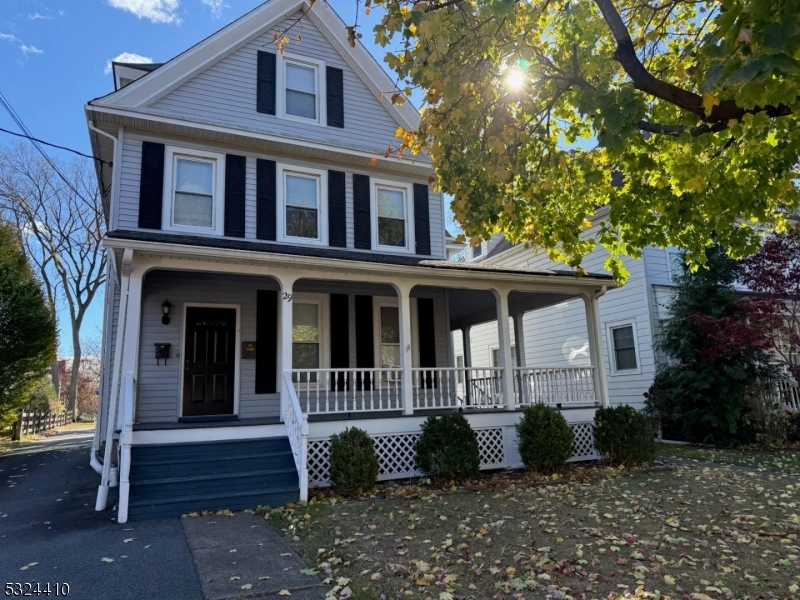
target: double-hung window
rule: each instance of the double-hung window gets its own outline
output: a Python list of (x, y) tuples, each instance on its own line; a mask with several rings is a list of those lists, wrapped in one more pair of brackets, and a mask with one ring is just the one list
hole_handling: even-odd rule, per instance
[(279, 76), (282, 84), (279, 90), (279, 96), (280, 116), (294, 120), (322, 124), (321, 115), (325, 113), (325, 83), (323, 75), (326, 71), (324, 62), (309, 58), (285, 54), (279, 59)]
[(635, 324), (629, 323), (610, 324), (608, 328), (609, 340), (612, 352), (612, 374), (619, 374), (635, 372), (639, 371), (636, 342), (636, 335)]
[(394, 252), (410, 252), (413, 248), (413, 212), (411, 186), (401, 183), (379, 180), (373, 180), (373, 247)]
[(167, 147), (164, 194), (165, 208), (162, 215), (162, 229), (200, 233), (221, 234), (223, 225), (224, 197), (224, 155), (206, 152)]
[[(293, 316), (292, 329), (292, 369), (320, 369), (320, 338), (319, 303), (309, 303), (293, 302), (292, 307)], [(301, 383), (317, 382), (317, 373), (311, 373), (307, 375), (301, 374)]]
[[(500, 350), (497, 346), (491, 349), (491, 364), (493, 368), (502, 368)], [(511, 349), (511, 354), (512, 368), (517, 368), (516, 351), (516, 346), (512, 344)]]
[(399, 313), (397, 307), (385, 306), (380, 306), (380, 360), (382, 368), (398, 368), (400, 365), (400, 342)]
[(281, 165), (279, 171), (279, 193), (280, 205), (278, 221), (280, 241), (299, 243), (327, 244), (326, 172), (320, 170)]

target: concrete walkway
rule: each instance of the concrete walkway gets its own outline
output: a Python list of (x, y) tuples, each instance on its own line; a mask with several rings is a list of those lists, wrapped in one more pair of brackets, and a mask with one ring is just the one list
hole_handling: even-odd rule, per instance
[[(262, 519), (251, 515), (190, 519), (183, 526), (179, 518), (116, 524), (113, 510), (97, 513), (94, 506), (99, 477), (88, 464), (92, 432), (69, 432), (52, 436), (0, 456), (0, 581), (38, 584), (68, 583), (70, 598), (127, 600), (154, 599), (200, 600), (204, 598), (269, 597), (282, 589), (290, 589), (293, 598), (321, 600), (325, 594), (316, 577), (299, 574), (302, 562)], [(253, 589), (242, 589), (251, 573), (271, 579), (253, 581)], [(241, 580), (231, 580), (231, 568), (242, 571)], [(116, 502), (115, 490), (109, 499), (109, 508)], [(240, 552), (245, 559), (231, 559)]]

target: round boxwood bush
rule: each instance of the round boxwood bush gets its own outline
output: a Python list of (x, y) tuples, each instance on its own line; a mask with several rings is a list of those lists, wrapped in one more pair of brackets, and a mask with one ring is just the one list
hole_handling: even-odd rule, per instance
[(337, 491), (344, 494), (352, 494), (372, 488), (375, 484), (379, 470), (378, 460), (375, 453), (373, 441), (365, 431), (357, 428), (348, 428), (343, 431), (330, 437), (330, 481)]
[(644, 415), (627, 405), (621, 405), (616, 407), (604, 408), (599, 408), (596, 412), (594, 420), (595, 427), (594, 434), (595, 447), (604, 459), (611, 464), (635, 465), (651, 461), (655, 455), (655, 445), (654, 434), (650, 423)]
[(477, 437), (464, 416), (460, 414), (451, 414), (437, 417), (431, 416), (421, 426), (422, 433), (415, 445), (417, 467), (438, 483), (451, 480), (458, 481), (478, 476), (480, 461)]
[(540, 404), (535, 404), (524, 409), (522, 418), (516, 427), (519, 450), (522, 460), (526, 467), (536, 472), (551, 473), (561, 469), (572, 454), (574, 433), (560, 412), (550, 407)]

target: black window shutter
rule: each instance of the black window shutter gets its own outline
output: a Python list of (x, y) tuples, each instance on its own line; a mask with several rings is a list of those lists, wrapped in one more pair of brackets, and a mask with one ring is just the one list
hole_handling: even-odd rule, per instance
[(346, 202), (345, 173), (338, 171), (328, 171), (328, 204), (329, 246), (345, 248), (347, 246), (346, 231)]
[(371, 250), (371, 231), (370, 208), (370, 177), (365, 175), (353, 174), (354, 227), (354, 236), (355, 248), (367, 250)]
[[(373, 296), (355, 295), (356, 358), (356, 368), (371, 369), (375, 367), (374, 354), (373, 317)], [(371, 377), (367, 375), (362, 385), (361, 375), (357, 374), (356, 387), (359, 391), (363, 388), (367, 389), (371, 389)]]
[[(435, 335), (434, 300), (430, 298), (417, 298), (418, 341), (419, 345), (419, 366), (422, 368), (436, 368), (436, 362)], [(425, 372), (424, 386), (428, 388), (436, 387), (437, 383), (433, 372)]]
[(333, 127), (344, 128), (344, 101), (343, 78), (343, 70), (341, 69), (328, 66), (326, 69), (326, 92), (327, 96), (326, 100), (327, 108), (327, 125)]
[(277, 209), (276, 168), (276, 162), (269, 160), (257, 159), (256, 168), (256, 235), (258, 239), (276, 241), (276, 213)]
[(271, 115), (275, 115), (276, 99), (276, 56), (274, 53), (258, 51), (257, 66), (257, 112)]
[[(330, 328), (331, 344), (330, 365), (332, 369), (349, 369), (349, 299), (347, 294), (330, 294)], [(347, 384), (347, 374), (343, 372), (338, 372), (332, 384), (333, 390), (343, 391)]]
[(138, 224), (139, 228), (156, 229), (161, 229), (162, 221), (162, 209), (164, 185), (164, 172), (165, 144), (144, 141), (142, 145), (142, 153), (140, 175), (139, 207)]
[(245, 198), (246, 176), (246, 157), (228, 154), (226, 158), (225, 183), (225, 209), (224, 236), (245, 238)]
[(278, 311), (278, 292), (273, 290), (257, 290), (256, 331), (256, 361), (255, 394), (276, 393), (277, 389)]
[(431, 255), (430, 232), (429, 193), (428, 186), (424, 184), (415, 184), (413, 185), (414, 201), (414, 219), (416, 250), (416, 254), (421, 255)]

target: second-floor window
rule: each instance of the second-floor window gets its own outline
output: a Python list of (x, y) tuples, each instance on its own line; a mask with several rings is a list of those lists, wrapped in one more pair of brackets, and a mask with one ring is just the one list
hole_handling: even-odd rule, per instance
[(168, 209), (163, 212), (162, 229), (201, 233), (220, 234), (223, 226), (223, 207), (224, 156), (213, 153), (168, 147), (166, 165), (165, 205)]
[(327, 238), (326, 199), (324, 194), (326, 173), (320, 170), (299, 168), (283, 165), (280, 168), (279, 180), (281, 184), (280, 196), (282, 207), (279, 214), (279, 231), (281, 241), (292, 242), (326, 244)]
[(373, 247), (379, 249), (393, 251), (407, 252), (413, 250), (412, 229), (409, 225), (412, 219), (411, 195), (410, 186), (388, 181), (377, 180), (373, 182), (374, 215), (373, 220)]

